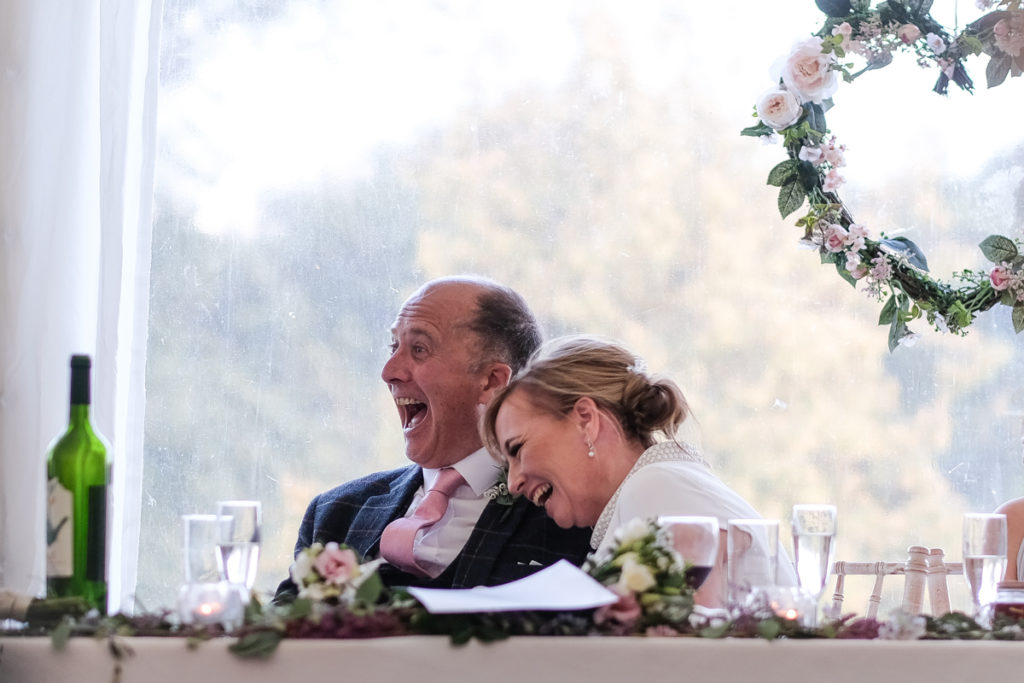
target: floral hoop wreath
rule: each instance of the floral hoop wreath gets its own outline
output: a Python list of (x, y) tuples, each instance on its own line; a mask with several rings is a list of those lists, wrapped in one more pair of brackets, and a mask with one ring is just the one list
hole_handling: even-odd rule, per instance
[[(844, 180), (837, 169), (845, 165), (844, 148), (826, 126), (825, 116), (841, 75), (846, 83), (871, 70), (887, 66), (897, 52), (912, 52), (922, 67), (938, 67), (940, 73), (934, 91), (946, 95), (950, 80), (969, 93), (974, 87), (962, 61), (969, 55), (989, 54), (986, 76), (988, 88), (998, 86), (1010, 75), (1019, 77), (1024, 71), (1024, 0), (975, 0), (980, 10), (992, 10), (957, 33), (951, 33), (930, 16), (931, 0), (889, 0), (871, 8), (871, 0), (815, 0), (828, 19), (815, 36), (796, 43), (789, 55), (772, 66), (776, 85), (761, 97), (754, 110), (759, 122), (741, 133), (774, 142), (781, 135), (788, 158), (771, 169), (767, 183), (779, 187), (778, 208), (784, 219), (808, 202), (808, 212), (795, 223), (804, 229), (802, 242), (820, 252), (822, 263), (833, 264), (840, 276), (854, 286), (863, 278), (868, 295), (885, 302), (878, 323), (890, 326), (889, 349), (917, 340), (906, 324), (923, 316), (937, 331), (964, 335), (977, 314), (1000, 304), (1010, 307), (1015, 332), (1024, 330), (1024, 249), (1021, 241), (991, 234), (979, 246), (984, 256), (994, 264), (988, 271), (965, 270), (954, 275), (955, 284), (931, 278), (923, 251), (905, 236), (872, 238), (866, 227), (856, 222), (836, 192)], [(841, 63), (850, 55), (865, 64), (856, 72), (853, 63)]]

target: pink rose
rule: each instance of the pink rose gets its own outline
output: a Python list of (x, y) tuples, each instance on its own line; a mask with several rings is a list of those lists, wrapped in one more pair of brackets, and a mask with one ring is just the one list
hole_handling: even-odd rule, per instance
[(777, 63), (772, 71), (778, 70), (778, 75), (789, 90), (796, 94), (801, 101), (809, 101), (819, 104), (833, 94), (838, 87), (838, 79), (836, 73), (832, 68), (836, 61), (833, 54), (823, 54), (820, 39), (810, 38), (796, 44), (791, 53), (781, 64)]
[(1005, 266), (999, 265), (994, 267), (990, 273), (990, 279), (993, 289), (1000, 291), (1006, 290), (1011, 284), (1013, 280), (1013, 273)]
[(1019, 56), (1024, 49), (1024, 11), (1008, 11), (1008, 18), (1003, 18), (998, 21), (993, 28), (996, 47), (1005, 53), (1013, 57)]
[(825, 249), (832, 253), (837, 253), (842, 251), (846, 248), (847, 231), (841, 226), (837, 224), (829, 224), (825, 229), (823, 240), (823, 245)]
[(358, 562), (354, 551), (350, 549), (341, 549), (336, 542), (329, 542), (313, 562), (313, 566), (326, 582), (339, 585), (344, 583), (355, 574), (358, 567)]
[(617, 586), (610, 586), (611, 590), (619, 595), (619, 599), (614, 603), (600, 607), (594, 614), (594, 622), (599, 625), (606, 622), (612, 622), (630, 630), (639, 619), (642, 613), (641, 607), (632, 592), (623, 593)]
[(796, 123), (803, 111), (799, 101), (792, 93), (784, 89), (778, 88), (767, 92), (762, 95), (756, 107), (758, 117), (767, 125), (777, 131), (784, 129)]
[(916, 25), (908, 23), (900, 26), (897, 33), (900, 40), (904, 43), (910, 45), (919, 39), (921, 35), (921, 31)]

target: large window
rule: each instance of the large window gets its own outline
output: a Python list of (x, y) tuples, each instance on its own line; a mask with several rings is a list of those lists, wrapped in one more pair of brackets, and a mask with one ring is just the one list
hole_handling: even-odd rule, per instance
[[(750, 123), (753, 100), (770, 85), (768, 68), (796, 39), (817, 30), (821, 16), (811, 0), (774, 3), (606, 2), (349, 2), (338, 0), (165, 0), (149, 347), (142, 544), (138, 596), (143, 606), (171, 604), (182, 577), (179, 514), (212, 509), (220, 498), (259, 498), (264, 504), (265, 530), (259, 587), (270, 591), (286, 574), (299, 521), (310, 497), (345, 480), (404, 462), (397, 416), (380, 376), (392, 315), (418, 282), (449, 273), (481, 273), (513, 286), (529, 299), (551, 335), (583, 331), (619, 337), (680, 383), (695, 409), (702, 442), (717, 472), (765, 515), (784, 518), (795, 502), (835, 502), (841, 511), (839, 557), (864, 560), (900, 557), (910, 543), (940, 546), (959, 559), (960, 515), (1023, 494), (1024, 340), (1014, 335), (1007, 308), (986, 314), (962, 340), (926, 331), (917, 345), (888, 353), (879, 307), (796, 244), (800, 230), (779, 217), (765, 177), (783, 153), (737, 133)], [(1024, 209), (1024, 141), (1019, 131), (1020, 83), (943, 98), (930, 91), (935, 77), (907, 60), (840, 88), (828, 123), (848, 147), (845, 196), (858, 219), (875, 231), (902, 231), (925, 248), (936, 274), (985, 265), (975, 245), (991, 231), (1020, 236)], [(951, 24), (956, 3), (938, 0), (935, 14)]]

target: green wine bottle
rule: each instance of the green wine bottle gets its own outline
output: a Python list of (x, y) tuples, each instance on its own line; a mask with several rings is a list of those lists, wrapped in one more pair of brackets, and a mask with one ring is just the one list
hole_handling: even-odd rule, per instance
[(47, 597), (80, 597), (105, 614), (107, 605), (106, 559), (106, 530), (107, 486), (109, 479), (108, 449), (102, 437), (93, 428), (89, 420), (91, 359), (83, 354), (71, 357), (70, 415), (68, 430), (50, 445), (47, 460)]

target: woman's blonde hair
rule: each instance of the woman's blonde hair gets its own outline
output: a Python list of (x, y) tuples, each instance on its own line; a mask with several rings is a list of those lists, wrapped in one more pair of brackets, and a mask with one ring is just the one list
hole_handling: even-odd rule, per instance
[(481, 429), (483, 443), (493, 455), (499, 456), (503, 453), (495, 432), (496, 418), (501, 406), (510, 394), (518, 390), (526, 394), (537, 411), (561, 419), (570, 413), (580, 398), (588, 397), (616, 419), (625, 437), (639, 441), (645, 448), (654, 445), (658, 432), (673, 440), (678, 428), (689, 415), (689, 407), (678, 385), (670, 379), (648, 374), (642, 359), (615, 341), (587, 335), (572, 335), (551, 340), (539, 348), (517, 376), (493, 398), (486, 410)]

